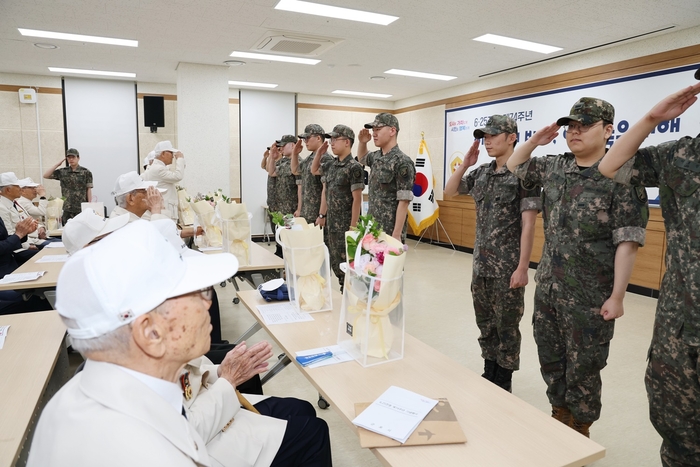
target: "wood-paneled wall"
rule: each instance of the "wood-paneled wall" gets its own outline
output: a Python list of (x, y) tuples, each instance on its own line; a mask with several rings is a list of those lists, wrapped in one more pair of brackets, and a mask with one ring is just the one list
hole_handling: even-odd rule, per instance
[[(663, 258), (665, 253), (665, 231), (660, 209), (656, 208), (650, 208), (650, 218), (647, 226), (645, 246), (639, 249), (637, 255), (630, 283), (639, 286), (659, 290), (663, 272), (665, 271)], [(447, 233), (454, 244), (458, 246), (470, 248), (474, 248), (476, 219), (475, 206), (472, 196), (463, 195), (454, 197), (446, 197), (444, 201), (439, 201), (440, 211), (440, 219)], [(537, 218), (533, 250), (530, 261), (538, 263), (541, 257), (544, 240), (542, 219), (540, 213)], [(424, 238), (445, 240), (444, 233), (433, 226), (425, 233)]]

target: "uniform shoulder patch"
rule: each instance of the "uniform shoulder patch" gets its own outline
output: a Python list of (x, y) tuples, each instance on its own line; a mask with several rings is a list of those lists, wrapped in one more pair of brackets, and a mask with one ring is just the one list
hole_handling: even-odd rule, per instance
[(364, 173), (362, 168), (360, 165), (354, 164), (351, 170), (351, 175), (353, 179), (363, 179), (364, 177)]
[(403, 180), (407, 180), (410, 178), (411, 170), (411, 169), (407, 163), (402, 163), (404, 164), (399, 165), (397, 172), (399, 178)]
[(646, 204), (648, 201), (648, 197), (647, 195), (646, 188), (642, 186), (634, 186), (633, 190), (635, 201), (639, 203), (640, 204)]
[(527, 182), (524, 180), (520, 180), (520, 184), (523, 189), (529, 191), (535, 189), (537, 185), (536, 184), (535, 182), (531, 181)]

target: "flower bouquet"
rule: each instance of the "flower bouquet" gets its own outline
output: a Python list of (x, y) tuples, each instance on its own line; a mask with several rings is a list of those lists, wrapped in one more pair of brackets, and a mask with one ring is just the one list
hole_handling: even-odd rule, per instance
[(301, 311), (312, 312), (332, 310), (332, 304), (330, 284), (330, 264), (328, 250), (323, 241), (323, 232), (319, 226), (308, 225), (303, 218), (294, 218), (292, 223), (288, 223), (289, 228), (279, 227), (276, 233), (276, 238), (282, 247), (285, 264), (287, 284), (290, 300)]
[(62, 228), (61, 221), (63, 204), (65, 199), (61, 198), (49, 197), (47, 204), (46, 217), (46, 227), (47, 231), (54, 231)]
[(188, 201), (190, 197), (187, 191), (184, 187), (180, 186), (176, 186), (178, 197), (178, 214), (179, 224), (184, 227), (185, 226), (190, 226), (194, 224), (194, 214), (190, 206), (190, 202)]
[[(203, 245), (197, 246), (212, 247), (221, 247), (223, 242), (220, 224), (220, 219), (216, 217), (215, 202), (211, 196), (198, 193), (194, 199), (188, 200), (192, 209), (195, 213), (197, 224), (201, 226), (204, 231)], [(195, 224), (195, 232), (197, 231)], [(197, 240), (199, 236), (194, 239)]]
[(245, 204), (238, 204), (230, 198), (222, 195), (216, 203), (216, 210), (221, 220), (223, 233), (223, 250), (232, 254), (237, 257), (240, 266), (245, 266), (249, 265), (251, 261), (250, 252), (250, 241), (251, 234), (250, 221), (251, 215), (247, 212)]
[(397, 240), (385, 234), (376, 223), (371, 215), (359, 217), (357, 227), (345, 233), (347, 262), (338, 343), (346, 349), (362, 366), (369, 366), (402, 358), (404, 341), (403, 284), (403, 272), (407, 247)]

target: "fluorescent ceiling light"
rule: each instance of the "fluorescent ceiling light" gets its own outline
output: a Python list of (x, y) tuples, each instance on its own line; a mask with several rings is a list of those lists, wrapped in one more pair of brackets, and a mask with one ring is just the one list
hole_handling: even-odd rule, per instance
[(355, 96), (366, 97), (385, 98), (392, 97), (392, 95), (388, 94), (371, 93), (365, 92), (361, 92), (341, 90), (335, 90), (331, 92), (334, 94), (339, 94)]
[(300, 58), (296, 57), (275, 55), (265, 54), (246, 52), (235, 51), (230, 54), (231, 57), (252, 59), (270, 61), (276, 61), (311, 65), (315, 65), (320, 62), (320, 60), (312, 59)]
[(278, 84), (260, 83), (253, 82), (237, 81), (228, 81), (228, 84), (232, 86), (258, 87), (263, 88), (274, 88), (278, 87)]
[(383, 25), (388, 25), (399, 18), (394, 16), (375, 13), (327, 5), (297, 0), (280, 0), (275, 9), (295, 12), (326, 17), (355, 21)]
[(109, 71), (87, 70), (67, 68), (48, 67), (51, 72), (63, 73), (78, 74), (94, 75), (107, 76), (111, 76), (129, 78), (136, 78), (136, 73), (118, 72)]
[(384, 73), (398, 75), (414, 77), (432, 79), (446, 81), (452, 80), (458, 78), (454, 76), (443, 75), (428, 73), (412, 71), (396, 69), (391, 69), (384, 72)]
[(473, 40), (483, 42), (526, 50), (547, 54), (561, 50), (562, 48), (526, 41), (492, 34), (486, 34), (479, 37), (473, 39)]
[(27, 29), (18, 28), (19, 32), (24, 36), (47, 38), (73, 41), (97, 43), (133, 47), (138, 47), (138, 41), (134, 40), (130, 40), (104, 37), (64, 33), (46, 31)]

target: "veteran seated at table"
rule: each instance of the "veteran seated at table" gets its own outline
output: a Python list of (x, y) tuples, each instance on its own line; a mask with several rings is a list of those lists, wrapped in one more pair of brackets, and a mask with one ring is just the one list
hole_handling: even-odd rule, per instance
[[(253, 406), (261, 415), (241, 410), (234, 387), (241, 385), (267, 369), (267, 360), (272, 356), (271, 347), (267, 342), (260, 342), (250, 347), (243, 343), (227, 354), (220, 366), (214, 365), (204, 356), (188, 362), (178, 378), (190, 422), (207, 444), (212, 465), (219, 466), (317, 465), (322, 466), (331, 465), (330, 443), (327, 425), (323, 420), (316, 418), (313, 406), (307, 402), (291, 398), (244, 396), (258, 402)], [(129, 217), (123, 216), (106, 221), (86, 210), (67, 224), (64, 230), (64, 240), (67, 250), (72, 253), (97, 241), (113, 230), (115, 226), (114, 221)], [(178, 235), (173, 221), (166, 219), (151, 222), (170, 243), (172, 247), (184, 257), (200, 257), (205, 256), (187, 248)]]

